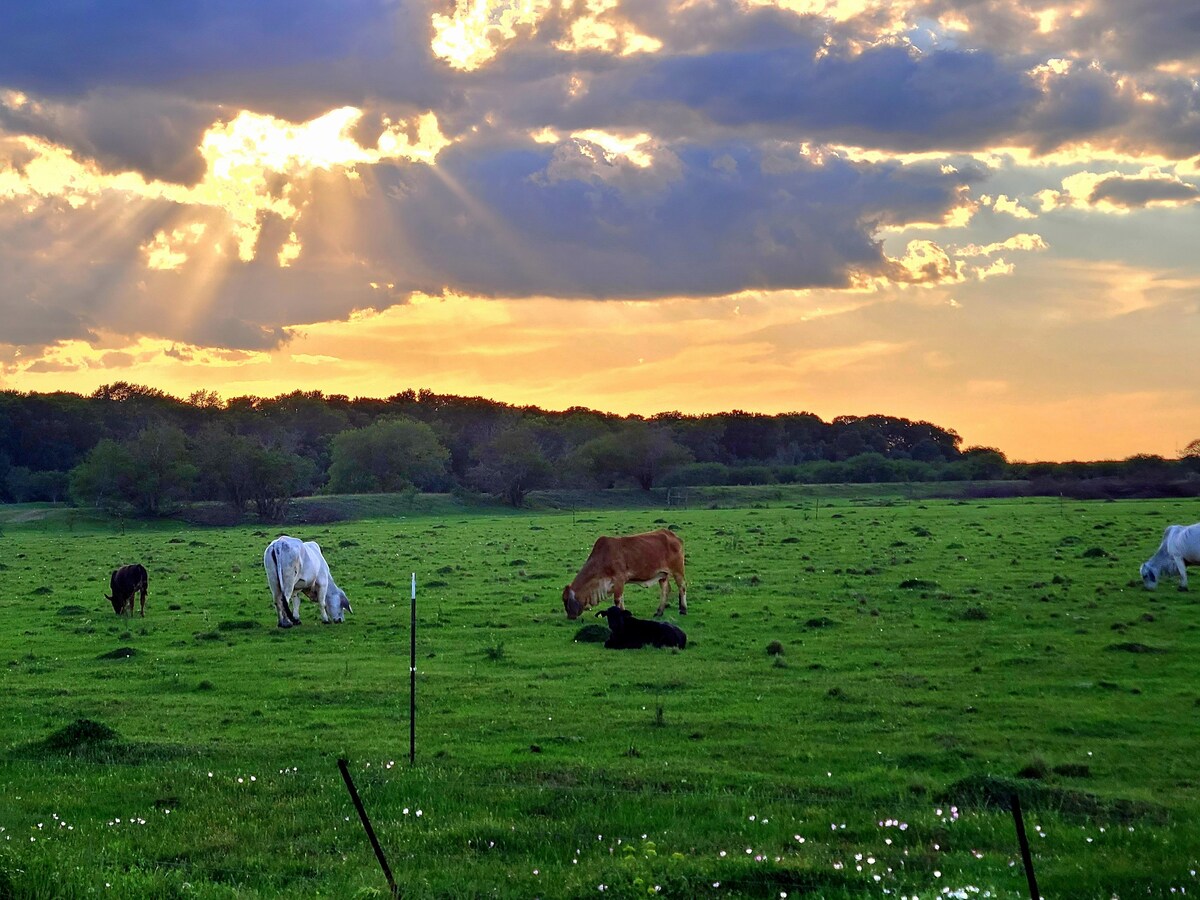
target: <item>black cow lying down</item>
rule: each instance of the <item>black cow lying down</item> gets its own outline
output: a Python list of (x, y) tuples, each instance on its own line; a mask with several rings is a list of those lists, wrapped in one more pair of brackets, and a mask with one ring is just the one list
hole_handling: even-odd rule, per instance
[(106, 595), (106, 599), (110, 600), (116, 613), (120, 615), (133, 614), (135, 594), (140, 593), (141, 617), (145, 617), (145, 608), (148, 585), (148, 572), (140, 563), (123, 566), (112, 572), (110, 580), (111, 596)]
[(597, 617), (603, 616), (607, 619), (611, 635), (604, 646), (609, 649), (637, 649), (645, 646), (686, 648), (686, 634), (674, 624), (662, 621), (638, 619), (626, 610), (614, 605), (596, 613)]

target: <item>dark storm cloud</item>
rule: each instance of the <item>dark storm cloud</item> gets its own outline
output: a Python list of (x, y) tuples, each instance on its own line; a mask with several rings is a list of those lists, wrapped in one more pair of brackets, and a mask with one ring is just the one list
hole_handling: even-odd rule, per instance
[(184, 0), (170, 3), (157, 0), (78, 0), (72, 3), (38, 2), (7, 4), (0, 36), (0, 85), (48, 95), (80, 95), (99, 85), (161, 87), (165, 83), (235, 71), (247, 72), (270, 67), (299, 66), (337, 58), (373, 45), (375, 34), (390, 27), (388, 0), (339, 0), (335, 2), (295, 2), (291, 0)]
[(784, 124), (814, 138), (914, 150), (980, 147), (999, 136), (1013, 133), (1040, 95), (1027, 75), (986, 54), (941, 51), (923, 55), (899, 46), (881, 46), (852, 57), (830, 55), (814, 59), (814, 47), (800, 45), (765, 51), (728, 52), (663, 60), (639, 87), (645, 97), (681, 103), (704, 112), (713, 121), (732, 127), (760, 124)]
[[(555, 157), (544, 147), (513, 148), (502, 154), (470, 147), (445, 151), (435, 172), (413, 169), (395, 173), (404, 186), (398, 193), (396, 218), (404, 222), (412, 253), (432, 278), (457, 290), (502, 295), (637, 297), (717, 294), (751, 288), (845, 286), (853, 274), (883, 270), (886, 261), (874, 233), (883, 224), (938, 220), (957, 204), (959, 187), (984, 176), (977, 165), (947, 175), (938, 167), (858, 164), (833, 158), (818, 166), (790, 151), (788, 155), (753, 145), (674, 146), (674, 177), (638, 187), (631, 179), (624, 190), (612, 183), (614, 163), (596, 162), (593, 176), (574, 168), (570, 177), (555, 178)], [(626, 173), (630, 179), (653, 177), (635, 168)]]

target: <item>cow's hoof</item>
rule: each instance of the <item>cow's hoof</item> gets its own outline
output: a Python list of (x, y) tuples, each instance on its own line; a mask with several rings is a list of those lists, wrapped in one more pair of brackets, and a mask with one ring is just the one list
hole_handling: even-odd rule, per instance
[(682, 607), (679, 610), (679, 614), (682, 615), (686, 615), (687, 613), (687, 609)]
[(278, 621), (278, 628), (288, 628), (292, 627), (292, 623), (289, 621)]

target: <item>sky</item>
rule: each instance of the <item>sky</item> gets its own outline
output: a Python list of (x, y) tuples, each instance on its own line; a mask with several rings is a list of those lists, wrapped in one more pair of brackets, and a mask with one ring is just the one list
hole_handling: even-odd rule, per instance
[(272, 396), (298, 389), (377, 398), (415, 387), (554, 409), (581, 406), (623, 414), (810, 411), (824, 418), (879, 413), (932, 422), (1017, 460), (1114, 459), (1144, 452), (1172, 457), (1200, 434), (1200, 4), (1190, 0), (267, 0), (49, 0), (8, 9), (0, 36), (0, 390), (84, 392), (125, 380), (178, 395)]

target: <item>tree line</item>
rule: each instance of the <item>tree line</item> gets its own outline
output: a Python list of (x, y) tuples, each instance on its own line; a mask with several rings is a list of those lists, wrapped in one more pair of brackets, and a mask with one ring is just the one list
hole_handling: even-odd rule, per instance
[(700, 415), (665, 412), (649, 417), (615, 415), (579, 407), (557, 412), (485, 399), (407, 390), (382, 399), (297, 391), (269, 398), (246, 396), (225, 400), (203, 389), (182, 400), (150, 387), (121, 382), (100, 387), (91, 394), (0, 392), (0, 501), (69, 500), (77, 505), (159, 516), (193, 500), (223, 501), (236, 511), (277, 519), (291, 497), (319, 493), (483, 491), (520, 507), (530, 491), (545, 488), (671, 487), (696, 485), (971, 480), (1108, 475), (1131, 469), (1160, 469), (1178, 464), (1159, 457), (1134, 457), (1119, 463), (1010, 463), (997, 448), (966, 447), (953, 429), (886, 415), (840, 416), (828, 422), (807, 411), (768, 415), (739, 411)]

